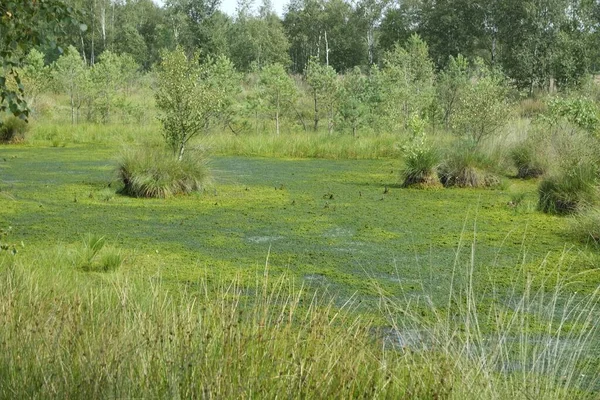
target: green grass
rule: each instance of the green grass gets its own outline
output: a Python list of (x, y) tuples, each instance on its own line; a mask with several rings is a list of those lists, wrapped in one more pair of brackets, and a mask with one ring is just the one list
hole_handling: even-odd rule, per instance
[[(398, 175), (404, 164), (396, 158), (368, 159), (271, 159), (242, 156), (214, 156), (210, 163), (215, 182), (201, 193), (165, 199), (139, 199), (121, 195), (116, 168), (120, 141), (117, 134), (105, 140), (74, 131), (63, 147), (35, 137), (25, 146), (0, 146), (0, 227), (13, 227), (4, 242), (17, 244), (16, 264), (2, 262), (4, 307), (20, 305), (1, 317), (23, 313), (34, 327), (37, 316), (31, 310), (40, 310), (38, 322), (63, 317), (73, 332), (94, 332), (85, 336), (57, 334), (58, 324), (44, 334), (32, 334), (3, 359), (8, 363), (21, 351), (23, 363), (18, 372), (14, 361), (3, 379), (29, 396), (41, 387), (59, 397), (93, 396), (103, 389), (108, 396), (171, 396), (207, 390), (217, 396), (271, 396), (303, 382), (296, 366), (306, 369), (321, 354), (311, 372), (332, 379), (317, 381), (306, 389), (347, 397), (374, 396), (369, 387), (396, 398), (443, 396), (449, 381), (456, 399), (474, 392), (491, 394), (500, 389), (506, 399), (553, 393), (549, 398), (573, 398), (573, 393), (554, 388), (563, 371), (549, 365), (566, 365), (574, 371), (597, 368), (584, 357), (558, 358), (532, 365), (541, 353), (542, 345), (558, 334), (587, 347), (579, 332), (596, 324), (581, 319), (595, 295), (600, 275), (598, 251), (570, 237), (567, 220), (536, 211), (536, 182), (512, 180), (498, 190), (458, 189), (423, 191), (398, 187)], [(249, 359), (270, 361), (245, 370), (235, 354), (197, 354), (185, 347), (186, 334), (175, 333), (174, 345), (136, 348), (134, 332), (148, 331), (160, 344), (169, 342), (168, 324), (202, 327), (201, 315), (187, 306), (210, 307), (206, 293), (219, 294), (214, 308), (248, 310), (246, 328), (232, 332), (235, 343), (251, 343)], [(273, 354), (250, 334), (262, 326), (254, 324), (262, 286), (265, 257), (269, 257), (269, 274), (282, 288), (267, 307), (276, 314), (300, 298), (297, 318), (280, 332), (270, 329), (264, 333), (280, 339)], [(435, 336), (437, 351), (426, 353), (376, 350), (392, 344), (397, 332), (423, 328)], [(91, 268), (78, 266), (75, 255), (95, 246), (80, 241), (88, 233), (109, 243), (92, 255)], [(257, 377), (279, 375), (270, 365), (288, 350), (297, 355), (298, 364), (282, 366), (286, 381), (269, 380), (269, 388)], [(306, 314), (330, 331), (325, 337), (342, 338), (305, 347), (305, 337), (317, 337), (321, 332), (301, 323)], [(224, 339), (212, 342), (199, 333), (191, 339), (193, 348), (219, 349)], [(326, 322), (350, 300), (353, 307), (347, 310), (341, 327)], [(227, 358), (231, 359), (231, 376), (207, 374)], [(497, 346), (463, 357), (492, 337), (506, 339)], [(58, 363), (45, 373), (43, 356), (59, 349)], [(589, 391), (591, 383), (570, 375), (565, 385)], [(311, 315), (312, 292), (329, 293)], [(393, 382), (379, 372), (383, 364), (392, 368)], [(207, 388), (192, 385), (202, 377), (216, 385)], [(522, 364), (512, 372), (501, 368), (516, 359)], [(343, 140), (327, 157), (345, 153)], [(553, 347), (555, 354), (568, 357), (568, 347)], [(219, 314), (213, 321), (216, 336), (224, 316)], [(185, 366), (180, 375), (161, 365)], [(20, 387), (17, 378), (23, 370), (29, 378)], [(122, 306), (123, 298), (135, 299), (130, 309)], [(272, 147), (260, 154), (283, 156)], [(226, 382), (252, 382), (244, 389)], [(194, 357), (189, 371), (186, 366), (186, 353)], [(419, 371), (412, 382), (408, 377), (414, 366)], [(351, 343), (348, 334), (357, 335), (356, 349)], [(304, 286), (304, 298), (292, 289)], [(77, 379), (90, 385), (70, 385)], [(235, 282), (233, 293), (225, 282)], [(153, 136), (140, 128), (139, 135)], [(467, 265), (467, 273), (456, 272)], [(529, 306), (518, 305), (525, 298)]]
[[(358, 297), (337, 306), (327, 292), (315, 293), (287, 275), (271, 278), (268, 263), (255, 277), (255, 285), (242, 284), (239, 278), (215, 282), (203, 278), (180, 285), (176, 292), (159, 275), (133, 269), (126, 273), (100, 274), (83, 273), (67, 263), (69, 248), (61, 246), (19, 258), (0, 254), (0, 397), (125, 398), (183, 397), (188, 398), (342, 398), (553, 399), (594, 398), (600, 388), (597, 341), (600, 333), (596, 323), (600, 304), (598, 293), (564, 296), (562, 291), (575, 282), (562, 278), (546, 286), (550, 279), (511, 286), (514, 291), (490, 304), (488, 291), (479, 291), (473, 285), (474, 263), (450, 266), (452, 287), (446, 309), (435, 306), (428, 297), (392, 296), (376, 284), (373, 289), (380, 299), (378, 308), (367, 317), (357, 313)], [(102, 239), (87, 237), (86, 245), (96, 248)], [(564, 266), (557, 264), (552, 273), (563, 273)], [(134, 260), (132, 266), (140, 266), (143, 260)], [(378, 314), (383, 324), (376, 324)]]

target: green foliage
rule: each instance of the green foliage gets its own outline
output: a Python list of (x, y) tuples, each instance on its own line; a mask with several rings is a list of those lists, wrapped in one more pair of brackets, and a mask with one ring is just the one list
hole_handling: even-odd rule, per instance
[(538, 207), (541, 211), (548, 213), (562, 215), (575, 213), (593, 205), (597, 202), (598, 194), (597, 182), (598, 176), (598, 166), (585, 160), (574, 165), (569, 168), (565, 168), (544, 179), (539, 186), (538, 192), (539, 196)]
[(402, 187), (416, 187), (420, 188), (437, 187), (440, 183), (437, 173), (437, 169), (439, 165), (440, 157), (438, 151), (429, 144), (425, 132), (425, 121), (415, 114), (410, 119), (408, 126), (411, 132), (411, 138), (409, 142), (403, 146), (404, 159), (405, 165), (401, 172)]
[(180, 159), (159, 148), (148, 146), (144, 148), (132, 149), (125, 150), (119, 159), (118, 174), (120, 181), (124, 184), (123, 192), (128, 195), (138, 197), (166, 198), (180, 194), (187, 194), (191, 192), (201, 190), (207, 182), (209, 174), (205, 158), (197, 152), (187, 153)]
[(584, 97), (569, 97), (563, 98), (558, 97), (550, 99), (548, 103), (548, 109), (546, 113), (542, 115), (542, 119), (551, 125), (555, 125), (563, 119), (576, 126), (592, 134), (598, 135), (600, 132), (600, 108), (595, 101)]
[(373, 89), (368, 77), (364, 75), (358, 67), (356, 67), (345, 74), (342, 78), (339, 97), (339, 106), (342, 123), (352, 131), (352, 135), (356, 138), (359, 129), (367, 124), (369, 115), (372, 92)]
[[(57, 48), (57, 36), (62, 35), (64, 27), (69, 25), (76, 26), (78, 31), (84, 31), (87, 27), (76, 20), (73, 9), (61, 0), (30, 1), (12, 0), (3, 0), (0, 4), (0, 66), (0, 112), (9, 111), (14, 115), (26, 120), (29, 115), (29, 108), (24, 98), (25, 88), (20, 79), (18, 68), (22, 66), (29, 51), (36, 46), (46, 44), (53, 48)], [(11, 80), (16, 82), (16, 90), (9, 86)]]
[(24, 87), (24, 95), (28, 105), (32, 111), (35, 110), (35, 103), (39, 96), (41, 94), (47, 91), (51, 88), (51, 83), (50, 68), (45, 65), (44, 54), (33, 48), (26, 57), (20, 73), (21, 77), (21, 81)]
[(157, 85), (155, 96), (157, 106), (161, 113), (158, 117), (162, 125), (165, 140), (179, 160), (183, 159), (186, 146), (192, 138), (201, 134), (208, 134), (211, 124), (215, 123), (230, 104), (231, 84), (218, 85), (218, 79), (222, 77), (230, 77), (234, 76), (232, 65), (226, 58), (219, 58), (215, 63), (210, 59), (200, 65), (199, 61), (199, 55), (196, 54), (188, 58), (182, 48), (178, 47), (175, 51), (162, 53), (162, 62), (158, 70)]
[(334, 126), (334, 122), (338, 105), (339, 95), (338, 90), (338, 77), (335, 71), (331, 66), (320, 64), (316, 58), (310, 58), (305, 71), (305, 77), (307, 82), (311, 89), (314, 105), (314, 130), (318, 131), (318, 124), (320, 117), (321, 107), (325, 108), (328, 122), (328, 132), (332, 134)]
[(280, 121), (282, 114), (292, 106), (298, 95), (298, 90), (293, 80), (287, 73), (281, 64), (273, 64), (267, 66), (260, 70), (259, 75), (258, 89), (259, 95), (263, 102), (262, 105), (267, 113), (269, 113), (275, 121), (276, 125), (276, 134), (280, 135)]
[(89, 96), (91, 83), (89, 72), (83, 60), (75, 47), (69, 46), (65, 52), (53, 65), (52, 75), (59, 88), (66, 92), (69, 97), (71, 112), (71, 125), (79, 121), (79, 111), (86, 98), (92, 101), (93, 97)]
[(493, 135), (506, 124), (510, 113), (510, 109), (507, 99), (507, 87), (502, 76), (499, 72), (488, 69), (480, 60), (476, 67), (476, 75), (469, 82), (457, 104), (455, 115), (452, 122), (452, 127), (455, 133), (464, 140), (470, 141), (475, 146), (479, 145), (484, 139)]
[(7, 117), (2, 121), (0, 123), (0, 142), (9, 143), (14, 143), (23, 141), (25, 139), (25, 135), (29, 129), (27, 122), (17, 117), (11, 115)]
[(441, 108), (443, 122), (446, 127), (452, 126), (452, 118), (455, 110), (460, 100), (462, 93), (469, 85), (469, 66), (467, 60), (460, 54), (456, 57), (450, 56), (448, 64), (446, 68), (438, 74), (435, 85), (437, 97), (437, 101)]
[(382, 117), (386, 119), (389, 126), (393, 128), (400, 122), (406, 127), (411, 116), (416, 113), (420, 116), (424, 116), (434, 98), (434, 69), (433, 64), (428, 54), (428, 45), (418, 36), (413, 34), (404, 48), (397, 43), (393, 51), (387, 53), (384, 58), (384, 65), (380, 77), (381, 81), (379, 86), (381, 99), (379, 107)]
[(258, 17), (250, 15), (247, 10), (240, 10), (235, 21), (231, 26), (228, 33), (229, 52), (232, 60), (238, 70), (247, 72), (254, 68), (261, 68), (267, 65), (277, 63), (288, 66), (290, 62), (288, 52), (290, 45), (279, 17), (271, 10), (263, 9)]

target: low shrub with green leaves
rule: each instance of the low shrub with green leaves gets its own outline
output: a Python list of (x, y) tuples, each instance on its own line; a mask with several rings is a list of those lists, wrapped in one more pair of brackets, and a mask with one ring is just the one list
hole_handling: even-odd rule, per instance
[(500, 178), (492, 172), (494, 167), (492, 162), (486, 155), (479, 151), (473, 146), (461, 143), (447, 153), (439, 169), (440, 180), (445, 187), (489, 187), (498, 186), (501, 182)]
[(127, 149), (121, 156), (118, 166), (119, 179), (124, 184), (123, 193), (135, 197), (167, 198), (179, 194), (186, 194), (202, 189), (209, 179), (209, 170), (207, 166), (207, 161), (203, 154), (198, 151), (188, 152), (179, 160), (169, 151), (159, 147), (147, 146), (134, 149)]
[(551, 176), (549, 176), (542, 181), (538, 189), (539, 198), (538, 207), (541, 211), (548, 213), (561, 215), (570, 214), (580, 211), (596, 203), (598, 194), (597, 182), (598, 170), (597, 165), (583, 162), (569, 168), (566, 168)]
[(0, 124), (0, 142), (9, 143), (15, 143), (23, 141), (28, 130), (29, 126), (26, 121), (14, 116), (9, 116), (3, 120)]

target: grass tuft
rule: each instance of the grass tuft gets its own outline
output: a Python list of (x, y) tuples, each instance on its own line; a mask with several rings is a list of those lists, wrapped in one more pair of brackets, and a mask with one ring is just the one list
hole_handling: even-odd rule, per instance
[(582, 210), (593, 205), (596, 201), (598, 195), (597, 182), (597, 167), (588, 163), (581, 163), (571, 168), (559, 172), (555, 175), (545, 178), (540, 184), (538, 190), (539, 199), (538, 204), (538, 209), (546, 213), (562, 215), (571, 214)]
[(430, 188), (441, 187), (440, 181), (438, 177), (437, 170), (439, 163), (439, 154), (433, 147), (428, 147), (416, 152), (410, 153), (405, 157), (405, 165), (401, 173), (402, 187), (421, 188)]
[(124, 184), (123, 193), (134, 197), (165, 198), (180, 194), (187, 194), (202, 189), (208, 180), (209, 173), (205, 157), (199, 152), (188, 152), (181, 161), (177, 160), (171, 152), (158, 147), (143, 147), (145, 148), (129, 149), (125, 150), (119, 161), (118, 171), (119, 179)]
[(457, 146), (447, 154), (439, 169), (440, 180), (445, 187), (467, 187), (478, 188), (499, 186), (501, 182), (500, 178), (495, 174), (490, 171), (493, 167), (489, 158), (482, 153), (469, 146)]

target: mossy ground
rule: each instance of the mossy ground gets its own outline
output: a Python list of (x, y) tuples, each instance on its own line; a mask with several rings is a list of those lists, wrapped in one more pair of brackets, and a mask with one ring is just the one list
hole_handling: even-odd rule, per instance
[[(509, 181), (506, 188), (494, 190), (455, 189), (422, 190), (401, 188), (398, 181), (399, 162), (394, 160), (314, 160), (214, 157), (211, 162), (214, 184), (202, 193), (163, 200), (131, 198), (117, 194), (119, 186), (114, 169), (118, 150), (114, 146), (81, 144), (67, 147), (0, 146), (0, 225), (13, 227), (12, 238), (26, 246), (19, 256), (25, 256), (32, 249), (79, 242), (85, 233), (102, 235), (136, 259), (124, 267), (159, 273), (170, 282), (193, 282), (203, 276), (216, 277), (240, 274), (251, 283), (267, 261), (273, 273), (288, 271), (310, 286), (329, 288), (342, 299), (356, 293), (366, 300), (376, 298), (374, 283), (393, 295), (424, 292), (434, 298), (446, 298), (454, 267), (462, 269), (471, 255), (471, 244), (475, 238), (476, 263), (474, 277), (482, 287), (509, 286), (519, 269), (526, 268), (543, 277), (545, 265), (553, 265), (561, 258), (570, 272), (590, 271), (574, 290), (594, 289), (599, 279), (598, 258), (594, 250), (581, 247), (565, 235), (566, 220), (536, 212), (536, 181)], [(511, 204), (511, 192), (526, 193), (519, 205)]]

